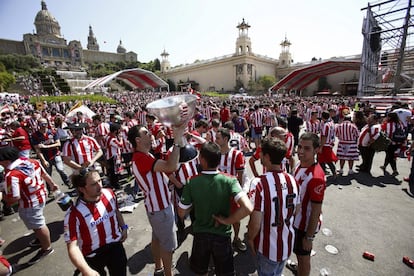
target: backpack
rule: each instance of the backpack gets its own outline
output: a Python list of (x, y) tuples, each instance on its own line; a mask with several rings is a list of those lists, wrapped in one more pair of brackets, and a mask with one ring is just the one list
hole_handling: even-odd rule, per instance
[(376, 151), (386, 151), (388, 147), (391, 143), (391, 140), (384, 131), (380, 131), (380, 133), (379, 137), (369, 146)]
[(395, 129), (395, 130), (392, 136), (391, 140), (394, 142), (399, 143), (403, 143), (407, 138), (407, 134), (405, 130), (403, 129), (399, 123), (397, 123)]

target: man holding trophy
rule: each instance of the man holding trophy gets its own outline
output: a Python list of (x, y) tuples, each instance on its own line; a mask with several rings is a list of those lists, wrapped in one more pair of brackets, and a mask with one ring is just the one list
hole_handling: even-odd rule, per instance
[(154, 275), (172, 275), (172, 255), (177, 246), (175, 230), (175, 220), (173, 208), (173, 204), (171, 200), (171, 192), (168, 187), (168, 178), (165, 173), (170, 173), (176, 171), (179, 166), (179, 162), (185, 162), (195, 158), (197, 155), (196, 149), (190, 149), (183, 138), (187, 124), (194, 113), (196, 101), (196, 97), (192, 95), (179, 95), (165, 98), (151, 103), (147, 107), (149, 111), (157, 116), (158, 120), (168, 126), (171, 125), (174, 133), (174, 144), (173, 149), (167, 160), (155, 159), (150, 152), (152, 143), (152, 136), (150, 131), (143, 125), (137, 125), (132, 127), (128, 133), (128, 139), (135, 151), (132, 158), (132, 167), (133, 173), (141, 190), (144, 194), (144, 200), (148, 219), (152, 228), (152, 236), (151, 249), (155, 264), (155, 271)]

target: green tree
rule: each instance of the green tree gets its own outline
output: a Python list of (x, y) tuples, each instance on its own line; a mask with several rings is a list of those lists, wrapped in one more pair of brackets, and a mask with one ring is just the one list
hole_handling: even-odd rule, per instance
[(154, 61), (151, 61), (147, 63), (142, 63), (140, 66), (140, 68), (146, 70), (150, 71), (154, 71)]
[(1, 70), (2, 68), (6, 68), (5, 67), (1, 62), (0, 64), (0, 92), (6, 91), (10, 85), (16, 82), (15, 77), (11, 74), (9, 73), (5, 70)]
[(176, 85), (174, 81), (170, 79), (167, 79), (167, 82), (169, 86), (170, 91), (177, 91)]
[(249, 80), (248, 85), (248, 90), (251, 91), (255, 91), (256, 89), (256, 82), (253, 80)]
[(161, 64), (159, 59), (157, 57), (154, 61), (154, 71), (160, 71), (161, 69)]
[(38, 59), (30, 55), (29, 55), (28, 55), (6, 54), (8, 55), (0, 55), (0, 63), (4, 64), (5, 67), (8, 72), (31, 72), (34, 70), (39, 69), (41, 68), (40, 63)]
[(258, 82), (261, 87), (264, 91), (266, 91), (276, 82), (276, 78), (274, 76), (264, 75), (265, 76), (261, 76), (258, 80)]
[(332, 88), (332, 86), (328, 83), (327, 78), (328, 77), (324, 76), (318, 79), (318, 91), (320, 91), (327, 90)]

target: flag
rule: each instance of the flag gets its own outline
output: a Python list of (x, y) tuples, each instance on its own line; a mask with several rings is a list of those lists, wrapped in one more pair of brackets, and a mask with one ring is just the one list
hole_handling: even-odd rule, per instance
[(191, 83), (189, 83), (187, 87), (187, 90), (190, 94), (195, 95), (197, 96), (197, 100), (200, 101), (201, 99), (201, 93), (200, 93), (197, 91), (193, 89), (192, 90)]
[(83, 105), (83, 101), (81, 100), (79, 101), (78, 101), (70, 108), (69, 112), (73, 111), (74, 109), (78, 108)]

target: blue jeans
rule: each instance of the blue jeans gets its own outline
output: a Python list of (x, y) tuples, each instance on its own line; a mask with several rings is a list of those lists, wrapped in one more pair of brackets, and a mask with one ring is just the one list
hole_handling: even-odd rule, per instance
[(259, 276), (275, 276), (282, 275), (282, 272), (284, 268), (285, 262), (285, 261), (280, 262), (276, 262), (272, 261), (258, 252), (257, 255), (257, 271)]
[(48, 161), (49, 165), (47, 168), (45, 168), (47, 172), (51, 177), (52, 175), (52, 169), (54, 165), (56, 169), (65, 185), (69, 185), (70, 181), (68, 176), (65, 172), (64, 169), (64, 165), (62, 159), (63, 158), (59, 155), (56, 155), (54, 158)]

